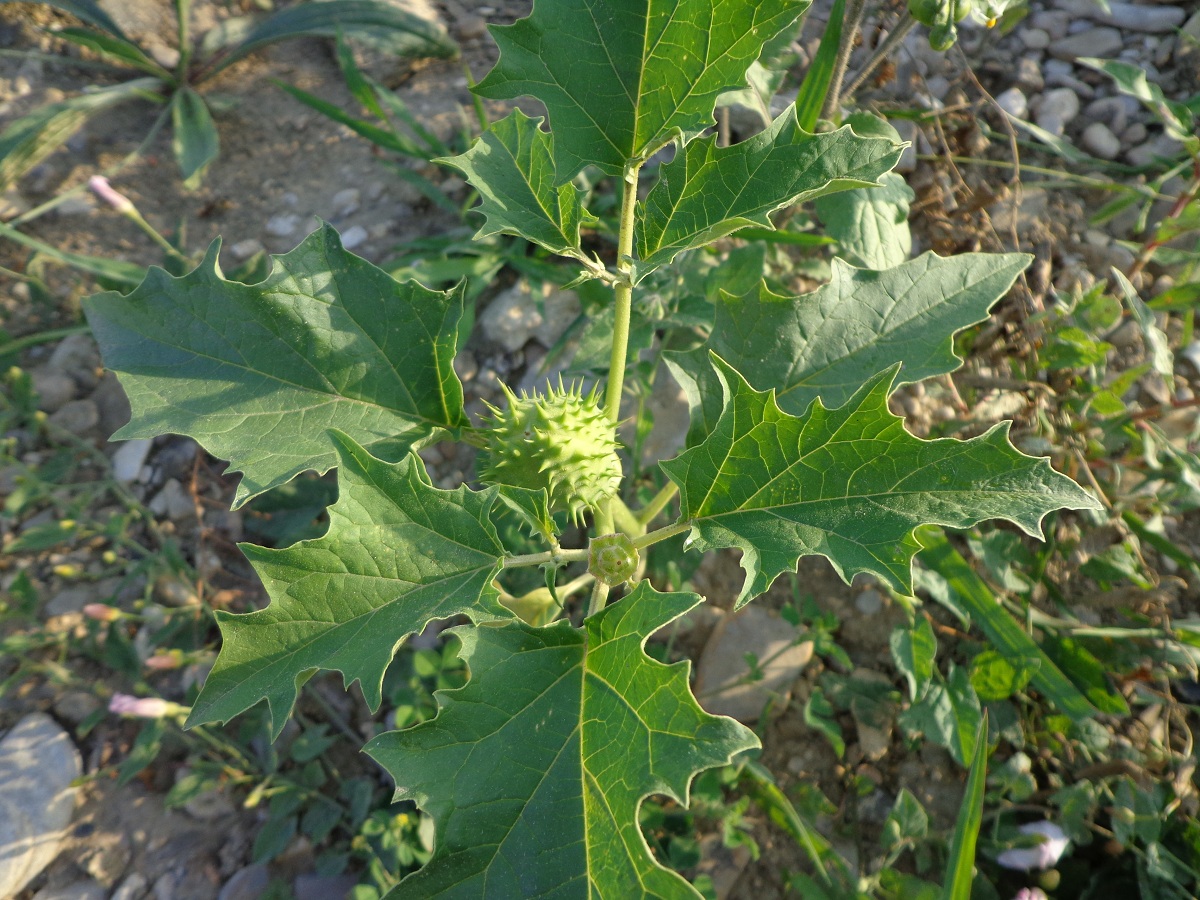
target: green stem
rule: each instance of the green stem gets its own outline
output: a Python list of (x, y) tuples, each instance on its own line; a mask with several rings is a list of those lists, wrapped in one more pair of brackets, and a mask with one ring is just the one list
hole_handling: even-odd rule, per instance
[(625, 173), (618, 241), (617, 282), (614, 287), (615, 313), (612, 348), (606, 392), (606, 414), (615, 425), (619, 419), (627, 352), (632, 304), (632, 284), (633, 242), (640, 162), (629, 163)]
[(501, 568), (509, 568), (540, 565), (551, 563), (559, 564), (567, 562), (587, 560), (588, 553), (587, 549), (569, 550), (556, 549), (539, 553), (509, 556), (502, 559)]
[[(609, 506), (613, 521), (613, 529), (635, 538), (645, 533), (645, 526), (639, 519), (619, 497), (613, 497), (610, 502)], [(610, 533), (602, 532), (597, 533)]]
[(0, 346), (0, 357), (5, 356), (22, 351), (30, 347), (67, 337), (76, 334), (86, 333), (90, 331), (89, 326), (81, 325), (43, 331), (10, 341)]
[(600, 580), (595, 580), (593, 587), (593, 591), (587, 616), (589, 618), (603, 610), (606, 604), (609, 591), (609, 586)]
[(843, 80), (853, 49), (854, 42), (859, 32), (866, 10), (866, 0), (848, 0), (842, 37), (834, 64), (834, 68), (822, 112), (822, 118), (832, 120), (837, 118)]
[(665, 540), (689, 530), (693, 526), (689, 520), (664, 527), (644, 535), (633, 540), (633, 544), (639, 550)]
[(660, 512), (666, 508), (678, 492), (678, 486), (673, 482), (669, 481), (644, 508), (637, 513), (637, 518), (641, 525), (648, 526)]
[(186, 265), (190, 265), (190, 261), (145, 219), (136, 208), (132, 208), (123, 214), (132, 221), (162, 249), (169, 255)]

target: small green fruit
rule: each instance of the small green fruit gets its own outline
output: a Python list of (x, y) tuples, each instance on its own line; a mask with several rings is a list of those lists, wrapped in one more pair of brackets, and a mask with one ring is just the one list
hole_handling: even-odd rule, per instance
[(928, 37), (930, 46), (934, 51), (943, 52), (949, 50), (955, 43), (957, 39), (957, 28), (952, 24), (947, 24), (943, 25), (938, 25), (930, 29)]
[(617, 494), (622, 476), (614, 427), (598, 403), (595, 388), (585, 396), (579, 386), (563, 387), (560, 381), (559, 388), (542, 395), (517, 395), (504, 386), (507, 403), (504, 410), (489, 406), (493, 415), (484, 434), (486, 443), (477, 466), (482, 481), (535, 490), (548, 489), (551, 512), (568, 511), (577, 522), (586, 510)]
[(589, 565), (589, 573), (608, 586), (613, 587), (628, 581), (636, 572), (639, 562), (638, 550), (629, 537), (621, 532), (597, 536), (590, 542), (588, 555)]

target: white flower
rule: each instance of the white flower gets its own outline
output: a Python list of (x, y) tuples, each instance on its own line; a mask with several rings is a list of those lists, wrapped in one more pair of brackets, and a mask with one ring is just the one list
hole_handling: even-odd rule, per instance
[(1022, 825), (1018, 830), (1022, 835), (1037, 835), (1042, 837), (1042, 841), (1035, 846), (1012, 848), (1001, 853), (997, 858), (997, 863), (1006, 868), (1025, 871), (1044, 870), (1053, 867), (1062, 856), (1071, 841), (1057, 824), (1043, 820)]

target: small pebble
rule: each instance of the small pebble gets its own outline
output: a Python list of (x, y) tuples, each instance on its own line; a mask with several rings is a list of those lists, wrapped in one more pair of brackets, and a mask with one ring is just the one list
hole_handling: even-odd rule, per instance
[(1103, 122), (1093, 122), (1084, 129), (1081, 138), (1081, 142), (1085, 150), (1097, 157), (1107, 160), (1113, 160), (1118, 156), (1121, 150), (1121, 142)]
[(347, 188), (337, 192), (331, 200), (331, 207), (334, 217), (341, 218), (351, 215), (360, 208), (360, 191), (355, 188)]
[(281, 214), (272, 217), (268, 220), (265, 227), (269, 235), (280, 237), (286, 237), (294, 234), (298, 227), (300, 217), (295, 214)]
[(353, 249), (361, 245), (366, 242), (369, 236), (365, 228), (360, 225), (354, 225), (341, 234), (341, 239), (343, 247), (347, 250)]
[(48, 421), (51, 425), (61, 428), (77, 436), (82, 435), (90, 429), (96, 426), (100, 420), (100, 414), (96, 404), (89, 399), (69, 401), (48, 417)]
[(124, 442), (120, 445), (112, 456), (113, 475), (116, 481), (127, 484), (135, 481), (141, 471), (151, 447), (151, 439), (135, 439)]
[(1083, 57), (1097, 57), (1104, 58), (1114, 56), (1122, 49), (1123, 39), (1120, 31), (1110, 27), (1098, 27), (1085, 30), (1053, 42), (1048, 49), (1051, 54), (1061, 60), (1073, 60)]
[(1020, 39), (1026, 48), (1032, 50), (1045, 50), (1052, 42), (1051, 36), (1047, 32), (1037, 28), (1029, 28), (1020, 33)]
[(230, 251), (237, 260), (241, 261), (245, 261), (249, 259), (259, 252), (265, 252), (265, 248), (259, 240), (251, 238), (237, 242), (230, 247)]
[(1076, 93), (1068, 88), (1057, 88), (1045, 92), (1038, 107), (1036, 122), (1042, 127), (1050, 130), (1049, 125), (1044, 124), (1044, 120), (1060, 122), (1064, 125), (1069, 123), (1078, 115), (1080, 108), (1080, 101)]
[(1028, 112), (1028, 102), (1024, 93), (1018, 87), (1011, 87), (995, 97), (998, 105), (1010, 116), (1021, 119), (1025, 119)]

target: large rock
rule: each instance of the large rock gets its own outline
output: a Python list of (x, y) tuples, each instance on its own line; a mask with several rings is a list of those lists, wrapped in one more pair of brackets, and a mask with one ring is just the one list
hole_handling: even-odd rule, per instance
[[(783, 702), (774, 706), (777, 711), (783, 708), (795, 682), (812, 657), (812, 642), (795, 643), (796, 629), (776, 614), (756, 605), (750, 605), (733, 615), (725, 616), (713, 631), (698, 662), (694, 692), (701, 705), (710, 713), (729, 716), (744, 722), (757, 721), (771, 695), (779, 696)], [(762, 677), (753, 681), (746, 654), (754, 654)]]
[(81, 758), (67, 733), (47, 715), (35, 713), (24, 717), (0, 742), (0, 897), (14, 897), (56, 857), (75, 808), (77, 790), (70, 785), (82, 772)]

